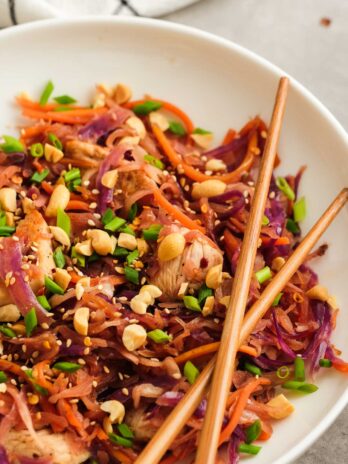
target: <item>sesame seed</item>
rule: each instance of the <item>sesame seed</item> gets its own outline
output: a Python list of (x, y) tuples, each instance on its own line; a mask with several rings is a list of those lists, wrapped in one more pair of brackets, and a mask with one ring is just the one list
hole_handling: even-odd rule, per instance
[(27, 346), (26, 345), (22, 345), (22, 351), (25, 353), (27, 350)]
[(26, 275), (25, 277), (24, 275), (24, 280), (25, 282), (29, 282), (30, 279), (28, 275)]
[(89, 186), (90, 182), (89, 180), (85, 180), (84, 182), (83, 180), (83, 185), (85, 186)]
[(57, 340), (57, 342), (56, 342), (58, 346), (62, 346), (62, 341), (61, 340)]
[(97, 207), (97, 203), (95, 202), (91, 202), (93, 203), (90, 203), (89, 207), (92, 209), (96, 209)]
[(213, 319), (216, 324), (219, 324), (220, 320), (217, 318), (215, 318)]
[(83, 352), (85, 356), (86, 355), (89, 355), (90, 353), (90, 348), (86, 347), (88, 348), (85, 348)]
[(96, 189), (92, 189), (92, 194), (97, 195), (101, 192), (99, 190), (95, 188)]
[(14, 285), (16, 281), (16, 278), (14, 277), (12, 277), (9, 282), (9, 285)]
[(16, 236), (12, 236), (12, 238), (13, 240), (18, 242), (19, 240), (20, 239)]
[(120, 371), (118, 374), (119, 378), (121, 381), (124, 380), (124, 377), (122, 373)]
[(79, 357), (78, 362), (80, 365), (85, 365), (86, 363), (84, 359), (80, 358)]
[(127, 302), (128, 301), (127, 297), (123, 296), (122, 296), (117, 299), (121, 302)]
[(68, 340), (67, 338), (66, 345), (68, 348), (72, 345), (72, 340), (69, 338)]
[(12, 384), (16, 386), (17, 384), (16, 380), (14, 379), (12, 379), (10, 380), (11, 384)]
[(92, 385), (95, 389), (98, 385), (98, 384), (96, 380), (95, 379), (92, 383)]
[(41, 326), (44, 330), (48, 330), (49, 329), (49, 325), (45, 322), (41, 324)]
[(127, 396), (129, 395), (129, 390), (126, 388), (122, 388), (122, 390), (121, 390), (124, 395)]
[(275, 193), (273, 190), (271, 193), (270, 191), (269, 197), (270, 199), (274, 199), (275, 197)]
[(72, 404), (77, 404), (79, 401), (79, 399), (72, 399), (68, 401)]
[(94, 227), (96, 225), (94, 221), (92, 219), (88, 219), (87, 223), (89, 224), (87, 225)]
[(38, 357), (40, 353), (38, 352), (40, 351), (34, 351), (32, 354), (32, 356), (34, 359)]
[(110, 373), (110, 372), (109, 368), (105, 365), (103, 367), (104, 372), (108, 374)]

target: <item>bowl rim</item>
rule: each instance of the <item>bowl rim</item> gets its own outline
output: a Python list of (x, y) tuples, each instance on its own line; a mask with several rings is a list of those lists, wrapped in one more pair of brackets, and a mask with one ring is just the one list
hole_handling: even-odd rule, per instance
[[(89, 16), (77, 18), (51, 18), (13, 26), (0, 31), (0, 42), (30, 31), (50, 29), (54, 27), (66, 27), (86, 25), (98, 25), (102, 24), (121, 25), (154, 29), (165, 32), (170, 31), (188, 37), (204, 40), (233, 53), (237, 54), (248, 61), (252, 62), (278, 77), (285, 75), (290, 78), (291, 85), (312, 107), (316, 111), (329, 123), (348, 148), (348, 134), (342, 125), (324, 104), (291, 75), (258, 54), (230, 40), (202, 30), (197, 28), (160, 19), (120, 16), (108, 16), (102, 15), (97, 17)], [(276, 460), (273, 464), (288, 464), (293, 461), (306, 451), (328, 428), (343, 410), (348, 403), (348, 385), (335, 404), (311, 431), (285, 454)]]

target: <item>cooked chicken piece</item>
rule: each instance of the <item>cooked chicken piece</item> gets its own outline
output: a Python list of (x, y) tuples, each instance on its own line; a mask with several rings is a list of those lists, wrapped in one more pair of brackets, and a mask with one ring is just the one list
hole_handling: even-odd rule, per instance
[(155, 274), (149, 278), (150, 282), (159, 287), (162, 291), (164, 296), (168, 298), (176, 298), (181, 284), (185, 282), (189, 283), (190, 287), (198, 288), (204, 283), (207, 272), (212, 267), (223, 263), (223, 259), (222, 252), (213, 241), (198, 231), (189, 231), (188, 229), (174, 225), (164, 227), (161, 231), (160, 238), (171, 233), (181, 233), (184, 237), (186, 241), (184, 252), (175, 258), (168, 261), (158, 261), (159, 268)]
[[(29, 282), (32, 289), (35, 293), (44, 283), (44, 275), (52, 275), (52, 271), (55, 267), (51, 242), (51, 234), (47, 224), (43, 217), (37, 210), (33, 210), (26, 215), (24, 219), (19, 222), (15, 235), (23, 241), (24, 245), (28, 250), (26, 254), (35, 255), (37, 260), (35, 264), (29, 264), (29, 268), (25, 270), (29, 278)], [(12, 303), (6, 287), (4, 283), (0, 281), (0, 306)]]
[(99, 167), (100, 160), (102, 160), (109, 154), (109, 150), (105, 148), (95, 144), (80, 141), (76, 140), (73, 140), (66, 143), (65, 150), (66, 155), (71, 157), (75, 159), (79, 159), (87, 161), (93, 164), (94, 163), (95, 167)]
[(137, 440), (143, 441), (147, 441), (151, 439), (155, 433), (157, 429), (153, 426), (147, 417), (147, 415), (144, 408), (138, 408), (127, 413), (125, 421), (133, 431), (135, 436)]
[(52, 460), (52, 464), (79, 464), (84, 462), (88, 459), (90, 455), (89, 451), (85, 449), (81, 441), (78, 441), (73, 435), (66, 433), (51, 433), (48, 429), (44, 429), (37, 432), (38, 437), (44, 451), (44, 453), (39, 449), (28, 431), (17, 431), (13, 430), (8, 433), (5, 442), (5, 447), (11, 463), (17, 463), (16, 456), (24, 456), (32, 458), (37, 457), (50, 457)]

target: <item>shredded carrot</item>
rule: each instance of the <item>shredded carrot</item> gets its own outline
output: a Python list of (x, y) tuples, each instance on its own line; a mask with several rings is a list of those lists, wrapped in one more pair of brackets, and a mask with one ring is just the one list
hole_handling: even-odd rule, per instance
[(110, 451), (114, 458), (115, 458), (123, 464), (132, 464), (134, 461), (122, 451), (119, 449), (111, 449)]
[(95, 168), (98, 166), (98, 162), (94, 160), (89, 161), (85, 159), (77, 159), (66, 157), (65, 157), (60, 160), (59, 161), (60, 164), (68, 165), (70, 164), (76, 166), (74, 167), (91, 168)]
[(233, 129), (229, 129), (226, 134), (223, 140), (222, 144), (225, 145), (226, 145), (232, 142), (234, 139), (236, 135), (236, 131)]
[(54, 189), (54, 187), (52, 185), (45, 181), (43, 181), (42, 183), (41, 181), (41, 186), (46, 193), (51, 194), (52, 194), (52, 193)]
[(230, 261), (232, 261), (234, 253), (240, 248), (241, 244), (240, 240), (235, 237), (227, 227), (224, 231), (224, 238), (225, 250), (228, 257)]
[(261, 378), (255, 378), (249, 383), (238, 391), (239, 393), (237, 402), (234, 408), (233, 412), (227, 425), (222, 431), (220, 435), (219, 442), (219, 446), (223, 443), (228, 440), (238, 424), (241, 416), (245, 407), (250, 396), (255, 390), (259, 385), (265, 385), (270, 383), (269, 379)]
[(6, 360), (0, 359), (0, 370), (8, 371), (22, 378), (29, 380), (29, 378), (21, 368), (18, 364), (11, 362)]
[(69, 402), (64, 399), (60, 399), (59, 402), (62, 407), (64, 411), (64, 415), (67, 420), (71, 426), (75, 428), (75, 429), (80, 432), (85, 430), (84, 429), (83, 423), (80, 422), (74, 413), (74, 412)]
[(79, 200), (70, 200), (67, 205), (66, 210), (70, 211), (71, 210), (89, 211), (90, 209), (90, 205), (87, 203), (83, 201)]
[(97, 429), (96, 435), (100, 440), (104, 441), (108, 439), (108, 437), (106, 433), (98, 426)]
[[(208, 344), (199, 346), (179, 355), (173, 359), (178, 363), (182, 363), (188, 360), (194, 359), (208, 354), (216, 352), (219, 348), (220, 342), (215, 342)], [(239, 351), (254, 357), (257, 357), (258, 355), (257, 351), (253, 348), (246, 345), (244, 345), (239, 348), (238, 352)]]
[(276, 246), (283, 245), (288, 245), (290, 242), (289, 238), (285, 236), (283, 236), (276, 239), (275, 240), (269, 237), (261, 237), (262, 242), (264, 245), (268, 245), (271, 244)]
[(154, 134), (159, 144), (175, 169), (179, 164), (186, 176), (195, 181), (200, 182), (213, 179), (221, 180), (222, 182), (231, 183), (239, 180), (242, 174), (248, 171), (252, 166), (254, 159), (254, 152), (257, 147), (258, 137), (256, 131), (251, 135), (248, 146), (247, 152), (241, 164), (234, 171), (221, 175), (210, 176), (203, 173), (184, 162), (180, 156), (176, 153), (171, 144), (161, 129), (157, 125), (153, 125), (152, 128)]
[(36, 157), (33, 162), (32, 160), (32, 164), (39, 173), (41, 173), (44, 169), (44, 168), (40, 163)]
[[(189, 117), (185, 112), (175, 105), (169, 102), (163, 100), (155, 99), (154, 100), (154, 101), (161, 103), (163, 108), (169, 111), (177, 116), (185, 125), (188, 132), (188, 133), (192, 133), (194, 129), (194, 125), (190, 118)], [(147, 100), (143, 99), (141, 100), (140, 100), (129, 102), (125, 105), (127, 108), (132, 109), (137, 105), (145, 103)]]
[(37, 119), (41, 119), (49, 121), (60, 122), (68, 124), (82, 124), (88, 122), (92, 118), (97, 115), (104, 114), (107, 110), (106, 108), (102, 108), (90, 109), (90, 108), (71, 110), (62, 112), (46, 111), (48, 112), (43, 111), (24, 108), (23, 111), (23, 115), (30, 118)]
[(339, 361), (333, 361), (332, 366), (337, 370), (344, 373), (348, 373), (348, 363), (347, 363), (343, 361), (337, 362)]
[(272, 435), (269, 431), (265, 430), (262, 430), (258, 438), (256, 439), (262, 441), (266, 441), (270, 439)]
[(40, 124), (38, 125), (37, 125), (30, 127), (23, 128), (21, 131), (21, 139), (25, 140), (36, 136), (43, 133), (44, 132), (49, 128), (49, 125), (47, 124)]
[(201, 226), (195, 221), (191, 219), (187, 216), (175, 206), (167, 200), (161, 191), (156, 187), (154, 187), (153, 192), (154, 199), (158, 206), (162, 208), (175, 219), (179, 221), (182, 225), (192, 230), (198, 230), (203, 233), (205, 233), (205, 229)]
[[(62, 104), (54, 103), (50, 103), (43, 105), (36, 101), (30, 100), (24, 97), (18, 96), (16, 98), (17, 103), (23, 108), (41, 111), (47, 112), (49, 111), (53, 111), (58, 107), (67, 106)], [(73, 105), (68, 105), (72, 110), (79, 109), (86, 109), (88, 108), (84, 107)]]
[(33, 369), (33, 376), (35, 380), (36, 383), (40, 386), (46, 389), (51, 393), (55, 390), (54, 389), (53, 384), (46, 379), (45, 375), (45, 371), (49, 365), (49, 361), (45, 360), (44, 360), (35, 365)]

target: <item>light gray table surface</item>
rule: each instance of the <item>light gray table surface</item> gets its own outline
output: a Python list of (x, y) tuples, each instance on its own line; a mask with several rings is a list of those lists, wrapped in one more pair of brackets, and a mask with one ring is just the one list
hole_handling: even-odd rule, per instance
[[(327, 106), (346, 129), (348, 128), (348, 0), (202, 0), (192, 6), (167, 16), (164, 19), (192, 26), (225, 37), (259, 54), (279, 66), (302, 83)], [(297, 460), (295, 464), (348, 464), (348, 407), (330, 428), (302, 457)], [(329, 17), (332, 21), (328, 28), (319, 24), (322, 17)]]

